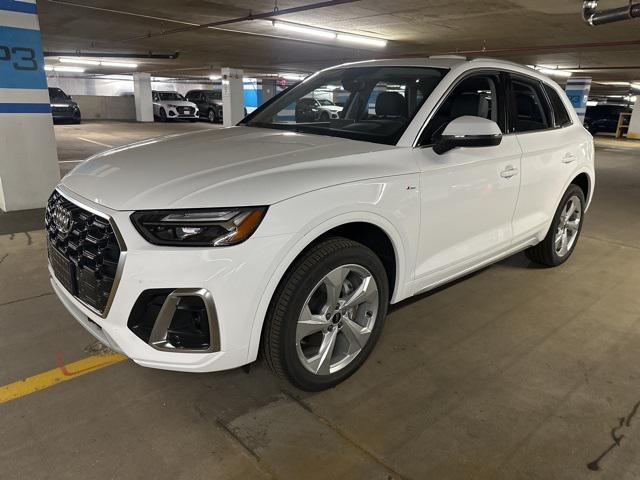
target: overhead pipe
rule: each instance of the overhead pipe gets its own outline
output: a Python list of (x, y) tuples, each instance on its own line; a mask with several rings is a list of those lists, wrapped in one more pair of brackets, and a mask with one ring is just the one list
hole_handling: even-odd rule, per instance
[(177, 51), (170, 54), (155, 54), (150, 52), (146, 54), (136, 53), (115, 53), (111, 52), (107, 53), (103, 52), (86, 52), (76, 51), (72, 52), (52, 51), (44, 51), (43, 54), (46, 57), (90, 57), (113, 58), (144, 59), (165, 59), (174, 60), (178, 58), (181, 53)]
[(621, 21), (633, 18), (640, 18), (640, 3), (633, 4), (633, 0), (629, 0), (628, 6), (599, 11), (597, 12), (598, 0), (587, 0), (583, 2), (583, 9), (582, 13), (583, 19), (589, 25), (594, 26)]
[(328, 0), (297, 7), (278, 9), (277, 8), (271, 11), (254, 14), (253, 13), (240, 17), (191, 26), (180, 27), (153, 34), (151, 33), (126, 39), (125, 42), (146, 39), (161, 36), (165, 36), (198, 30), (202, 29), (211, 28), (254, 20), (271, 20), (279, 16), (290, 14), (297, 13), (356, 2), (362, 0)]

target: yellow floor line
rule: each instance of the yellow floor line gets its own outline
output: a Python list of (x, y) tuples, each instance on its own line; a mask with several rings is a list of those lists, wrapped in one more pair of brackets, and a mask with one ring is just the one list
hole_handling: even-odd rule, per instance
[(105, 367), (122, 361), (128, 358), (123, 355), (116, 353), (111, 354), (90, 356), (72, 363), (60, 366), (54, 369), (0, 387), (0, 404), (5, 403), (50, 387), (58, 383), (70, 380)]

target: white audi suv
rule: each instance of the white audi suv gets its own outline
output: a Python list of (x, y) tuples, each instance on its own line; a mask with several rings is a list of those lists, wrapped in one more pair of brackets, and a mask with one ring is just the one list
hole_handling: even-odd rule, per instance
[[(443, 284), (524, 249), (531, 261), (549, 267), (565, 263), (575, 248), (594, 187), (594, 144), (559, 85), (532, 69), (495, 59), (436, 58), (352, 62), (323, 70), (268, 101), (236, 126), (144, 141), (99, 153), (78, 166), (60, 182), (47, 205), (46, 223), (51, 281), (56, 294), (75, 318), (98, 339), (143, 366), (194, 372), (218, 371), (252, 363), (261, 354), (273, 371), (303, 390), (321, 390), (343, 381), (363, 364), (382, 333), (388, 305)], [(298, 122), (294, 110), (297, 100), (307, 97), (340, 98), (344, 107), (338, 118)]]
[(193, 122), (197, 121), (199, 117), (199, 113), (197, 105), (189, 101), (179, 93), (171, 91), (152, 91), (153, 113), (154, 117), (163, 122), (176, 119), (186, 119)]

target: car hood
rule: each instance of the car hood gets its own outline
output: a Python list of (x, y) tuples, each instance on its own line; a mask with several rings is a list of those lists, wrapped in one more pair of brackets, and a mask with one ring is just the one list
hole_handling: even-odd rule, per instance
[(339, 112), (343, 110), (343, 107), (339, 106), (320, 106), (319, 108), (333, 112)]
[(268, 205), (302, 193), (337, 184), (416, 171), (401, 162), (394, 162), (386, 155), (369, 155), (373, 152), (396, 149), (397, 147), (332, 137), (241, 126), (215, 130), (202, 131), (153, 139), (109, 150), (94, 156), (78, 166), (61, 181), (62, 186), (90, 200), (116, 210), (187, 208)]
[(197, 106), (193, 103), (188, 101), (182, 101), (178, 100), (174, 101), (165, 100), (156, 102), (155, 103), (162, 105), (171, 105), (178, 106), (183, 107), (181, 106), (189, 107), (193, 107)]

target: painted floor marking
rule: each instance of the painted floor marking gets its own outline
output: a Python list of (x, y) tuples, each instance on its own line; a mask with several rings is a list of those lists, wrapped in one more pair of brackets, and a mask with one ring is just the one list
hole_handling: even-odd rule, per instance
[(113, 146), (108, 144), (102, 143), (94, 140), (88, 139), (81, 137), (76, 137), (80, 140), (102, 146), (110, 148), (113, 148)]
[(0, 404), (5, 403), (50, 387), (57, 384), (98, 370), (122, 361), (128, 358), (123, 355), (116, 353), (102, 355), (94, 355), (68, 364), (64, 364), (59, 354), (57, 358), (58, 367), (56, 368), (0, 387)]

